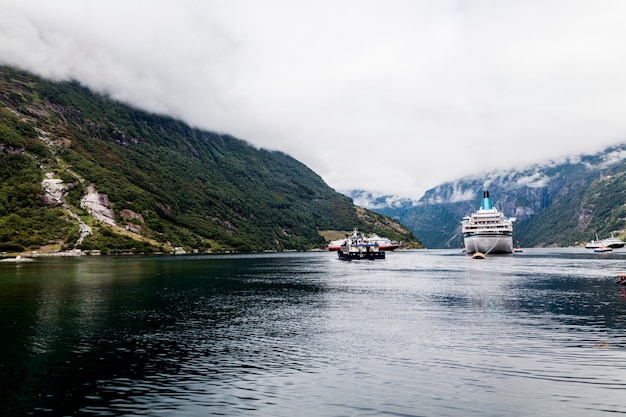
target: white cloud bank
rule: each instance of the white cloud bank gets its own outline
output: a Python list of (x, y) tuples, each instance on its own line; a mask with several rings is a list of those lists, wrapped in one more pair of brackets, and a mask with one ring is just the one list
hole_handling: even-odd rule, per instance
[(531, 164), (553, 158), (597, 150), (626, 140), (626, 48), (622, 47), (626, 34), (626, 3), (620, 0), (472, 1), (450, 0), (318, 1), (106, 0), (73, 1), (0, 0), (0, 61), (58, 80), (71, 78), (117, 99), (150, 111), (168, 114), (201, 128), (229, 133), (260, 147), (284, 151), (308, 165), (336, 189), (356, 188), (418, 198), (426, 189), (467, 174)]

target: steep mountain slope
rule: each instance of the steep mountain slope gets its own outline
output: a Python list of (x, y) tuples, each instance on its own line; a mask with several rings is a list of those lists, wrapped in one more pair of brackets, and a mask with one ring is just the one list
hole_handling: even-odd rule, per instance
[[(514, 235), (526, 246), (579, 245), (598, 235), (603, 238), (615, 231), (619, 233), (626, 227), (626, 145), (609, 148), (597, 154), (574, 157), (517, 171), (494, 172), (483, 176), (473, 176), (446, 183), (427, 191), (419, 201), (405, 201), (397, 205), (398, 198), (375, 195), (368, 197), (363, 191), (348, 193), (359, 199), (360, 204), (397, 219), (411, 228), (420, 238), (426, 247), (439, 248), (462, 246), (459, 222), (463, 216), (474, 211), (479, 207), (483, 189), (489, 189), (495, 205), (508, 216), (517, 218)], [(382, 201), (393, 201), (397, 204), (384, 205)]]
[(375, 232), (406, 241), (416, 242), (412, 232), (381, 214), (358, 210), (349, 199), (328, 187), (320, 177), (303, 164), (283, 153), (257, 149), (237, 138), (194, 129), (174, 119), (141, 112), (92, 93), (76, 83), (54, 83), (5, 67), (0, 67), (0, 251), (54, 248), (103, 249), (109, 251), (171, 250), (175, 246), (188, 250), (271, 250), (304, 249), (324, 246), (323, 230), (350, 230), (356, 226), (366, 232)]

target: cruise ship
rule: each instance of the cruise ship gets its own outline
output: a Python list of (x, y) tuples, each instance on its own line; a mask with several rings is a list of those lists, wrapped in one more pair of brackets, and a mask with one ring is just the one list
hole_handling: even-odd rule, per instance
[(493, 207), (488, 191), (484, 191), (481, 207), (474, 213), (470, 216), (463, 217), (462, 223), (462, 231), (466, 253), (471, 254), (478, 252), (485, 254), (492, 253), (513, 253), (513, 223), (516, 219), (514, 218), (506, 219), (502, 213)]

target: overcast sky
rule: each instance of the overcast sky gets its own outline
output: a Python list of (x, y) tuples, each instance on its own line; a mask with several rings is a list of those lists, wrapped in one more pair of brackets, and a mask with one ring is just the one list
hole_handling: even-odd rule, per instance
[(76, 79), (88, 87), (145, 110), (172, 115), (196, 127), (235, 135), (258, 147), (283, 151), (308, 165), (336, 190), (357, 188), (415, 198), (442, 182), (489, 170), (519, 167), (568, 155), (594, 152), (626, 140), (626, 0), (516, 0), (420, 0), (318, 0), (314, 1), (280, 0), (171, 0), (0, 0), (0, 61), (58, 80)]

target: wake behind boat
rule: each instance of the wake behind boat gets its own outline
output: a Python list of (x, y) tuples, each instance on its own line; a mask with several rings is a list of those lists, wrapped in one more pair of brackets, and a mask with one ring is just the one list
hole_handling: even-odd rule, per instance
[(466, 253), (471, 254), (478, 252), (485, 254), (492, 253), (512, 253), (513, 249), (513, 223), (516, 218), (505, 219), (503, 214), (493, 207), (488, 191), (484, 191), (481, 207), (474, 213), (470, 216), (463, 217), (462, 223), (462, 231)]

